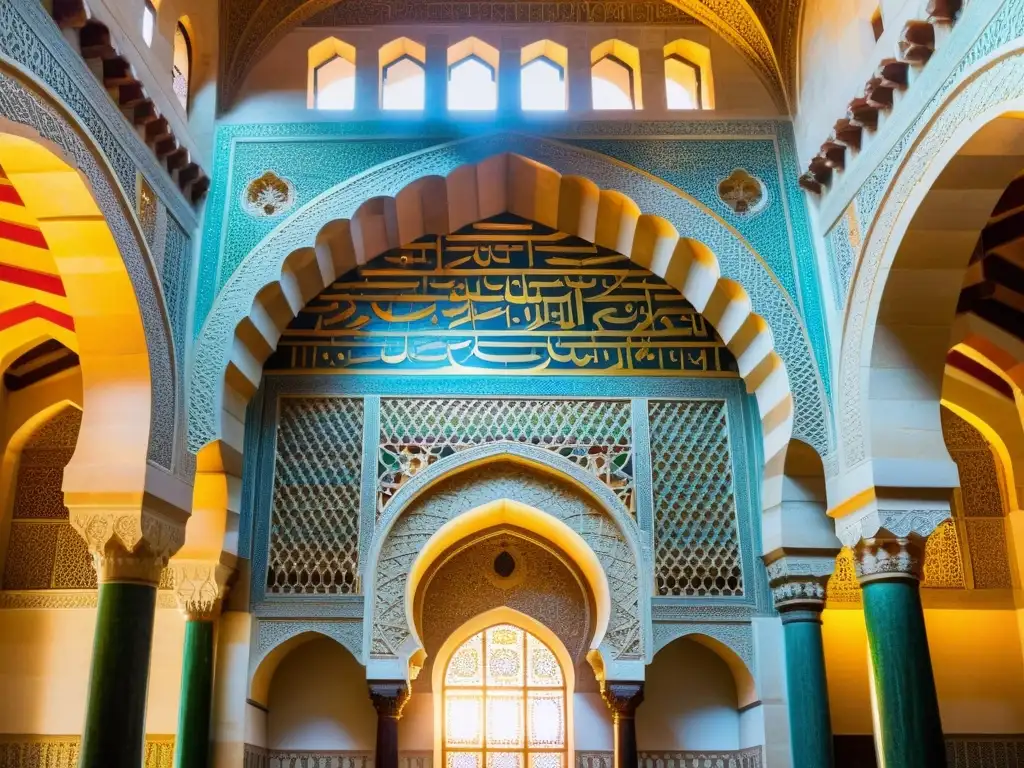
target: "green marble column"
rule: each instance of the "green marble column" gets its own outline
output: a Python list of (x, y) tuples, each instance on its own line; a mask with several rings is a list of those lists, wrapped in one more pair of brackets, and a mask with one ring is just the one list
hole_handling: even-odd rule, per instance
[(821, 625), (821, 611), (824, 606), (820, 603), (815, 611), (813, 605), (780, 606), (785, 640), (791, 742), (794, 768), (831, 768), (833, 764), (833, 744)]
[(174, 763), (175, 768), (207, 768), (209, 763), (211, 703), (212, 697), (214, 642), (214, 622), (209, 619), (191, 619), (186, 622), (182, 676), (182, 682)]
[(880, 768), (943, 768), (947, 765), (937, 697), (929, 652), (919, 588), (920, 567), (923, 561), (923, 542), (870, 539), (857, 545), (857, 568), (863, 591), (863, 601), (873, 679), (876, 731), (875, 738)]
[(155, 584), (115, 582), (100, 583), (97, 618), (89, 683), (86, 719), (81, 746), (79, 768), (139, 768), (142, 762), (145, 737), (145, 717), (149, 667), (157, 589)]

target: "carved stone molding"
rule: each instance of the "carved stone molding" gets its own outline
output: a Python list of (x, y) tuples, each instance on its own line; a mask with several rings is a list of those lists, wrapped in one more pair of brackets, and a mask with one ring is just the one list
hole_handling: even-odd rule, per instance
[(90, 507), (73, 506), (69, 502), (70, 522), (83, 538), (93, 558), (99, 582), (135, 582), (156, 585), (160, 582), (161, 571), (168, 565), (170, 557), (184, 545), (185, 529), (185, 514), (175, 519), (153, 510), (96, 510)]
[(368, 681), (369, 695), (375, 709), (379, 717), (397, 720), (401, 718), (403, 710), (410, 697), (409, 685), (404, 681)]
[(172, 561), (169, 567), (173, 573), (176, 597), (178, 606), (189, 621), (209, 621), (215, 619), (220, 612), (223, 600), (227, 594), (229, 581), (234, 572), (232, 568), (219, 562), (187, 560), (183, 561)]
[(613, 718), (616, 722), (623, 719), (631, 719), (635, 716), (636, 708), (644, 701), (644, 685), (643, 681), (629, 682), (606, 682), (602, 683), (601, 694), (606, 704), (612, 713)]
[(855, 548), (860, 541), (878, 537), (905, 538), (914, 536), (925, 539), (944, 521), (951, 517), (951, 500), (946, 494), (947, 489), (891, 489), (875, 488), (873, 494), (866, 494), (864, 503), (836, 519), (836, 534), (844, 546)]
[(781, 552), (765, 556), (770, 585), (776, 609), (783, 611), (810, 611), (819, 613), (824, 607), (827, 582), (835, 567), (835, 552), (820, 554), (788, 554)]
[(919, 580), (923, 577), (924, 554), (924, 539), (916, 534), (909, 538), (886, 536), (864, 540), (857, 545), (854, 551), (856, 572), (859, 580), (862, 585), (878, 580), (905, 579)]

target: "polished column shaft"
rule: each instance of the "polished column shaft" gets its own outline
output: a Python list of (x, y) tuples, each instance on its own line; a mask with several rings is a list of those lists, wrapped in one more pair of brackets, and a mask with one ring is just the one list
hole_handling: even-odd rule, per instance
[(783, 608), (781, 612), (785, 642), (791, 742), (794, 768), (831, 768), (833, 764), (833, 746), (821, 624), (821, 605), (815, 610), (804, 607)]
[(880, 766), (885, 768), (946, 768), (946, 759), (944, 742), (919, 589), (924, 557), (924, 539), (916, 536), (913, 540), (893, 537), (880, 537), (860, 541), (855, 550), (857, 570), (862, 589), (873, 684), (873, 701), (876, 727), (875, 740)]
[(919, 590), (917, 579), (873, 580), (863, 585), (863, 599), (874, 685), (874, 702), (877, 723), (876, 746), (882, 766), (898, 766), (902, 768), (943, 768), (946, 764), (945, 748)]
[(211, 701), (212, 696), (214, 644), (214, 624), (212, 620), (187, 620), (185, 633), (181, 694), (179, 706), (178, 729), (175, 747), (174, 768), (205, 768), (209, 765)]
[(636, 709), (643, 701), (643, 682), (605, 682), (602, 687), (602, 695), (613, 715), (614, 753), (613, 763), (615, 768), (637, 768), (638, 762), (635, 717)]
[(399, 768), (398, 722), (409, 697), (408, 685), (403, 681), (369, 681), (370, 697), (378, 715), (376, 743), (375, 768)]
[(138, 583), (106, 582), (100, 584), (96, 625), (88, 692), (87, 712), (80, 753), (79, 768), (139, 768), (142, 762), (145, 737), (145, 717), (149, 667), (157, 589), (155, 585)]

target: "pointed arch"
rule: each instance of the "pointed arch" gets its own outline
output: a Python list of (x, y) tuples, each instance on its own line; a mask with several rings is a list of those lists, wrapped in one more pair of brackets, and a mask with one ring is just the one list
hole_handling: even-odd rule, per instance
[[(989, 334), (972, 334), (968, 326), (979, 319), (956, 321), (956, 308), (968, 263), (979, 237), (1004, 189), (1024, 165), (1024, 88), (1019, 87), (1024, 69), (1024, 51), (1017, 40), (974, 65), (913, 140), (905, 143), (900, 163), (880, 198), (881, 203), (865, 241), (845, 319), (838, 394), (843, 448), (839, 474), (830, 490), (848, 515), (870, 500), (873, 487), (952, 488), (958, 484), (956, 468), (941, 437), (939, 404), (947, 351), (958, 335), (978, 341)], [(1002, 354), (1008, 372), (1016, 365)]]
[[(388, 164), (386, 180), (373, 171), (343, 184), (298, 211), (258, 246), (223, 289), (199, 337), (192, 391), (192, 446), (197, 450), (215, 440), (239, 457), (243, 449), (245, 408), (262, 379), (262, 368), (290, 320), (336, 277), (388, 250), (426, 234), (444, 234), (489, 216), (507, 211), (618, 251), (663, 278), (711, 322), (737, 360), (739, 371), (760, 409), (765, 465), (763, 507), (778, 503), (785, 449), (794, 433), (822, 454), (830, 452), (825, 399), (798, 313), (757, 255), (710, 211), (675, 189), (668, 188), (635, 170), (560, 144), (500, 136), (454, 143), (439, 150), (437, 164), (451, 163), (447, 176), (415, 176), (426, 160), (420, 152), (402, 160), (398, 171)], [(643, 213), (639, 204), (621, 192), (601, 188), (594, 180), (558, 171), (538, 160), (509, 152), (490, 153), (492, 146), (527, 146), (540, 158), (571, 168), (577, 159), (604, 181), (618, 179), (645, 201), (683, 224), (700, 218), (702, 230), (729, 260), (726, 276), (719, 256), (704, 242), (682, 236), (669, 219)], [(366, 198), (364, 190), (378, 190), (393, 189), (393, 196)], [(396, 185), (394, 172), (413, 180)], [(791, 377), (803, 386), (794, 393)], [(477, 162), (455, 162), (483, 155)]]

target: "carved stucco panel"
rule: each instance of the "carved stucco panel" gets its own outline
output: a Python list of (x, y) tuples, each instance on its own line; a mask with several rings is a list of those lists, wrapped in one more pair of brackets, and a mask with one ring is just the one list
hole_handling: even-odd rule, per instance
[(647, 570), (637, 561), (625, 536), (611, 516), (569, 483), (515, 464), (502, 462), (488, 466), (485, 472), (463, 472), (439, 483), (411, 504), (394, 523), (382, 545), (377, 564), (373, 603), (373, 622), (370, 651), (372, 656), (383, 658), (396, 657), (404, 642), (410, 637), (405, 604), (408, 573), (418, 554), (431, 536), (442, 526), (462, 513), (491, 502), (506, 499), (518, 502), (550, 514), (580, 535), (595, 553), (607, 577), (611, 594), (611, 615), (604, 643), (614, 659), (642, 659), (644, 655), (643, 621), (639, 589)]
[(515, 134), (498, 134), (457, 141), (409, 155), (344, 182), (302, 208), (264, 239), (237, 269), (222, 290), (198, 340), (190, 397), (190, 446), (197, 450), (219, 434), (219, 384), (234, 330), (248, 312), (259, 289), (278, 279), (284, 259), (299, 246), (312, 245), (320, 229), (331, 220), (350, 218), (364, 201), (377, 196), (393, 196), (410, 183), (427, 175), (446, 175), (457, 167), (506, 152), (527, 156), (562, 173), (584, 176), (603, 189), (616, 190), (631, 197), (642, 211), (655, 212), (669, 220), (680, 234), (703, 242), (716, 254), (723, 276), (739, 282), (749, 293), (753, 310), (769, 322), (776, 348), (785, 363), (795, 403), (793, 436), (813, 446), (822, 455), (830, 454), (828, 403), (800, 313), (765, 263), (727, 227), (703, 207), (643, 173), (592, 152), (543, 139)]

